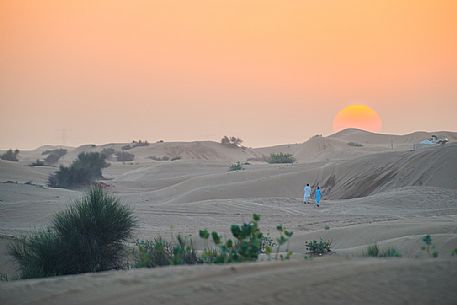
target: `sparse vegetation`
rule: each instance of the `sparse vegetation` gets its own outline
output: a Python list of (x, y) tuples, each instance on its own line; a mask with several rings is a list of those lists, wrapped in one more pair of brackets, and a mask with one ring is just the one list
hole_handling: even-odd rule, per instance
[[(215, 231), (211, 233), (206, 229), (199, 231), (199, 236), (204, 240), (206, 245), (201, 258), (204, 263), (224, 263), (243, 262), (256, 261), (261, 253), (266, 253), (270, 259), (273, 250), (273, 246), (277, 246), (276, 257), (278, 259), (279, 249), (283, 244), (287, 243), (294, 232), (284, 230), (281, 225), (277, 228), (280, 233), (276, 243), (268, 235), (264, 235), (259, 228), (258, 223), (260, 220), (260, 215), (254, 214), (250, 222), (239, 225), (231, 225), (231, 232), (234, 238), (232, 239), (222, 240), (221, 235)], [(287, 245), (286, 256), (280, 255), (280, 259), (288, 259), (292, 254)], [(208, 241), (210, 236), (215, 247), (212, 248), (208, 247)]]
[(451, 255), (453, 256), (457, 256), (457, 248), (455, 248), (451, 251)]
[(128, 150), (132, 149), (136, 147), (147, 146), (149, 145), (149, 142), (145, 140), (146, 141), (138, 140), (139, 141), (133, 140), (131, 144), (128, 144), (121, 147), (122, 150)]
[(171, 161), (175, 161), (180, 160), (183, 158), (180, 156), (176, 156), (174, 157), (173, 157), (169, 160)]
[(131, 210), (117, 199), (99, 188), (93, 188), (80, 200), (76, 201), (67, 209), (55, 215), (52, 221), (52, 226), (46, 230), (35, 233), (28, 237), (24, 237), (10, 244), (9, 251), (18, 264), (21, 278), (34, 278), (90, 272), (97, 272), (114, 269), (120, 269), (126, 267), (124, 242), (131, 237), (136, 221)]
[(381, 251), (378, 256), (381, 257), (401, 257), (401, 255), (399, 251), (396, 248), (390, 247), (385, 250)]
[(43, 166), (45, 165), (44, 161), (37, 159), (35, 159), (37, 160), (30, 164), (32, 165), (29, 166)]
[(285, 153), (279, 152), (281, 153), (273, 153), (271, 154), (269, 159), (267, 159), (267, 162), (270, 163), (293, 163), (297, 160), (293, 157), (293, 155), (289, 153)]
[(135, 157), (135, 155), (125, 151), (120, 151), (122, 152), (116, 152), (115, 154), (117, 161), (122, 162), (133, 161)]
[(18, 161), (17, 155), (18, 156), (20, 152), (18, 149), (14, 150), (10, 149), (0, 156), (1, 161), (2, 160), (11, 161)]
[(327, 224), (324, 229), (326, 230), (330, 230), (330, 228)]
[(185, 238), (180, 235), (178, 235), (174, 243), (165, 240), (159, 236), (150, 241), (136, 241), (137, 252), (135, 253), (136, 259), (134, 267), (139, 268), (151, 268), (170, 265), (195, 264), (201, 263), (200, 259), (197, 255), (197, 253), (193, 246), (192, 240)]
[(101, 178), (101, 170), (109, 165), (105, 160), (104, 156), (97, 152), (83, 152), (79, 154), (77, 159), (68, 167), (61, 165), (56, 173), (50, 175), (48, 179), (48, 185), (52, 187), (59, 187), (66, 188), (86, 186), (91, 184), (97, 179)]
[(244, 170), (244, 169), (240, 162), (239, 161), (233, 164), (229, 167), (229, 171), (237, 171)]
[(359, 143), (355, 142), (348, 142), (347, 145), (355, 147), (363, 147), (363, 145)]
[[(292, 236), (293, 236), (293, 232), (291, 231), (286, 230), (283, 226), (284, 225), (278, 225), (276, 228), (280, 235), (276, 240), (277, 242), (276, 261), (278, 258), (278, 256), (281, 260), (285, 259), (289, 259), (292, 255), (292, 251), (289, 251), (289, 241)], [(283, 244), (287, 244), (286, 249), (286, 255), (284, 256), (281, 254), (279, 254), (280, 248)], [(265, 253), (269, 254), (268, 251)]]
[(47, 155), (47, 156), (44, 160), (46, 164), (51, 165), (56, 164), (62, 156), (64, 156), (67, 152), (67, 150), (65, 149), (56, 149), (52, 150), (46, 150), (43, 152), (42, 153), (43, 156)]
[(243, 140), (237, 137), (231, 136), (232, 137), (225, 136), (221, 139), (220, 143), (223, 145), (231, 146), (236, 147), (240, 147)]
[(311, 255), (319, 255), (319, 256), (330, 253), (331, 251), (331, 246), (332, 242), (329, 240), (325, 240), (321, 238), (319, 241), (314, 240), (308, 241), (305, 242), (305, 247), (307, 252)]
[(381, 250), (377, 244), (367, 246), (367, 250), (363, 252), (363, 256), (374, 257), (401, 257), (401, 255), (399, 251), (395, 248), (394, 247), (390, 247), (384, 250)]
[(364, 256), (374, 257), (378, 257), (380, 252), (377, 244), (373, 244), (375, 245), (369, 245), (367, 248), (366, 253), (365, 251)]

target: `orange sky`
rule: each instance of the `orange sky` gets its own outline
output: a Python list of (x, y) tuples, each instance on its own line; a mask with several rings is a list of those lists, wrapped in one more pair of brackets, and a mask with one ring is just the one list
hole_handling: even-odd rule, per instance
[(331, 134), (333, 118), (340, 109), (350, 104), (365, 104), (376, 110), (382, 118), (384, 133), (405, 133), (417, 130), (457, 130), (457, 1), (403, 0), (387, 1), (366, 0), (252, 1), (245, 0), (171, 1), (128, 1), (0, 0), (0, 148), (31, 148), (44, 144), (64, 143), (71, 146), (86, 143), (128, 142), (134, 139), (163, 140), (219, 140), (224, 134), (239, 136), (250, 146), (303, 142), (312, 134)]

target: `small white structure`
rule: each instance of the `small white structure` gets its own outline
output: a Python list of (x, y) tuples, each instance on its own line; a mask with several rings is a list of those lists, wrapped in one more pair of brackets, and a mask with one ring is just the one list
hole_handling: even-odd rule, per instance
[(427, 147), (438, 145), (443, 145), (447, 143), (449, 141), (447, 137), (442, 137), (438, 138), (436, 135), (432, 135), (431, 138), (423, 140), (419, 143), (418, 144), (414, 144), (414, 150)]

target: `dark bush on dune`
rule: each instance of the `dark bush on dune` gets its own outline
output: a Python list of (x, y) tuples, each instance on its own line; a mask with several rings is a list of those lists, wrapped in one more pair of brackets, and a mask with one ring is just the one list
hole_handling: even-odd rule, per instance
[(104, 156), (97, 152), (83, 152), (79, 154), (77, 159), (68, 167), (61, 165), (56, 173), (52, 174), (48, 179), (48, 185), (52, 187), (61, 187), (65, 188), (72, 187), (79, 187), (89, 185), (97, 179), (102, 177), (101, 170), (109, 165), (106, 161)]
[(122, 151), (123, 152), (118, 152), (115, 154), (117, 159), (117, 161), (125, 162), (126, 161), (133, 161), (135, 157), (134, 155), (128, 152)]
[(101, 152), (100, 152), (105, 158), (106, 159), (108, 160), (109, 159), (115, 154), (115, 150), (112, 148), (103, 148)]
[(231, 146), (235, 147), (239, 147), (243, 141), (243, 140), (237, 137), (231, 136), (232, 137), (225, 136), (221, 139), (220, 143), (223, 145)]
[(1, 161), (2, 160), (11, 161), (18, 161), (17, 157), (20, 151), (17, 149), (13, 151), (14, 150), (10, 149), (0, 156)]
[(28, 237), (24, 237), (10, 245), (9, 252), (14, 258), (18, 264), (21, 278), (33, 278), (101, 271), (124, 268), (126, 264), (125, 258), (126, 254), (125, 243), (132, 235), (136, 221), (131, 210), (117, 199), (98, 188), (92, 188), (84, 197), (73, 204), (67, 209), (55, 215), (50, 228), (45, 231), (35, 233)]
[(44, 161), (38, 159), (32, 163), (31, 164), (30, 166), (43, 166), (45, 165)]
[(43, 155), (47, 155), (47, 156), (44, 161), (45, 161), (46, 164), (51, 165), (57, 163), (61, 157), (65, 155), (67, 152), (67, 150), (65, 149), (57, 149), (53, 150), (46, 150), (41, 154)]

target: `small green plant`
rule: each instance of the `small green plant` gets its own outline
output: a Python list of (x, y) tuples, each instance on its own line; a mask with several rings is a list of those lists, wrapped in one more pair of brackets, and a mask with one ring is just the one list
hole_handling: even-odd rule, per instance
[(237, 171), (244, 170), (244, 169), (239, 161), (233, 164), (229, 167), (229, 171)]
[(285, 153), (279, 152), (281, 153), (272, 153), (267, 161), (269, 163), (294, 163), (296, 160), (291, 153)]
[(420, 248), (423, 250), (430, 256), (435, 258), (438, 257), (438, 253), (435, 249), (435, 245), (433, 244), (431, 235), (427, 234), (422, 238), (423, 246)]
[(451, 255), (453, 256), (457, 256), (457, 248), (455, 248), (451, 251)]
[(289, 249), (289, 243), (290, 239), (293, 235), (293, 232), (291, 231), (286, 230), (283, 226), (284, 225), (278, 225), (276, 228), (277, 230), (280, 234), (278, 238), (276, 239), (277, 243), (276, 258), (277, 261), (280, 248), (282, 245), (287, 244), (286, 249), (286, 254), (285, 256), (281, 255), (283, 254), (279, 255), (280, 260), (289, 259), (293, 253)]
[(307, 253), (311, 254), (312, 255), (319, 255), (319, 256), (330, 253), (331, 251), (331, 246), (332, 242), (329, 240), (325, 240), (321, 238), (319, 241), (314, 240), (308, 241), (305, 242), (305, 246)]
[(324, 229), (326, 230), (330, 230), (330, 228), (327, 224)]
[(11, 161), (18, 161), (17, 157), (20, 151), (17, 149), (13, 151), (12, 149), (8, 149), (4, 154), (0, 155), (0, 159), (2, 160)]

